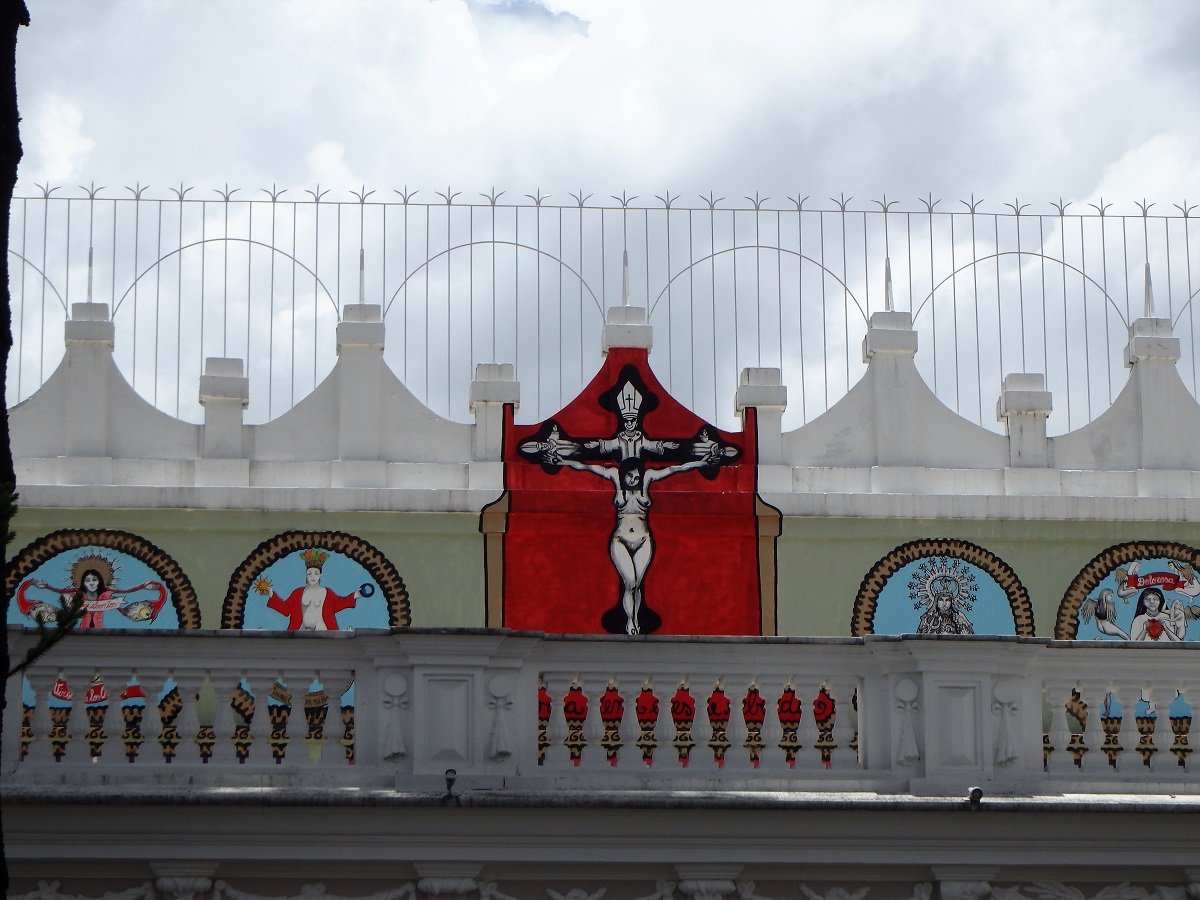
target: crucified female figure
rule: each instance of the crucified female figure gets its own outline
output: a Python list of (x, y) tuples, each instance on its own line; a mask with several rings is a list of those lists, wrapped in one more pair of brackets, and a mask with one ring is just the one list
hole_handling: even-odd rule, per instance
[[(542, 458), (547, 464), (591, 473), (612, 482), (614, 486), (613, 504), (616, 510), (616, 519), (609, 546), (610, 556), (620, 578), (622, 589), (620, 606), (624, 619), (624, 633), (631, 635), (653, 632), (662, 620), (643, 604), (643, 586), (645, 577), (654, 555), (654, 543), (647, 516), (653, 500), (648, 493), (651, 484), (680, 473), (720, 465), (728, 454), (719, 442), (710, 441), (704, 433), (705, 440), (696, 444), (695, 451), (701, 458), (689, 462), (647, 470), (639, 457), (626, 458), (617, 466), (601, 466), (564, 458), (553, 447), (546, 450)], [(611, 627), (610, 614), (606, 614), (602, 622), (609, 631), (620, 631), (619, 627)]]

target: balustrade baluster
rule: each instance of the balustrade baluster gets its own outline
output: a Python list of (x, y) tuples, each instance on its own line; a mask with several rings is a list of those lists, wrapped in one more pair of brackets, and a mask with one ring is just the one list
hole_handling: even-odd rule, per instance
[(753, 768), (749, 752), (745, 745), (749, 735), (743, 714), (744, 700), (754, 680), (743, 675), (735, 675), (725, 679), (725, 689), (730, 705), (730, 716), (726, 734), (730, 745), (726, 754), (725, 768), (737, 772), (748, 772)]
[(245, 746), (246, 764), (257, 768), (272, 766), (276, 763), (271, 757), (271, 718), (266, 700), (275, 677), (262, 670), (252, 670), (242, 673), (242, 682), (246, 687), (236, 694), (241, 702), (241, 707), (250, 713), (250, 720), (244, 722), (246, 727), (241, 732), (245, 737), (241, 739)]
[(1103, 751), (1105, 736), (1102, 720), (1108, 689), (1099, 682), (1085, 682), (1082, 686), (1082, 700), (1086, 705), (1086, 721), (1084, 725), (1083, 736), (1084, 751), (1081, 761), (1081, 769), (1092, 776), (1106, 777), (1112, 770)]
[(800, 680), (792, 677), (783, 682), (778, 692), (771, 690), (774, 698), (771, 720), (775, 723), (768, 741), (781, 753), (783, 766), (789, 771), (804, 767), (806, 750), (812, 746), (812, 741), (801, 735), (811, 717), (811, 702), (805, 695), (807, 691)]
[[(581, 679), (581, 688), (588, 701), (586, 714), (583, 724), (583, 737), (587, 744), (586, 767), (598, 772), (603, 764), (601, 742), (605, 730), (600, 715), (600, 702), (607, 680), (601, 682), (594, 677)], [(586, 764), (581, 759), (581, 765)]]
[[(1112, 698), (1110, 714), (1103, 723), (1106, 732), (1105, 743), (1105, 754), (1114, 770), (1118, 772), (1124, 770), (1135, 771), (1134, 765), (1141, 760), (1132, 751), (1136, 748), (1139, 738), (1135, 720), (1135, 706), (1141, 692), (1138, 688), (1124, 684), (1120, 685), (1110, 685), (1109, 692)], [(1119, 706), (1120, 716), (1115, 715)]]
[(1175, 736), (1172, 751), (1180, 761), (1183, 770), (1190, 773), (1195, 771), (1194, 755), (1196, 734), (1195, 725), (1198, 713), (1197, 702), (1200, 698), (1200, 682), (1181, 682), (1179, 690), (1188, 706), (1187, 714), (1171, 721)]
[(1060, 681), (1051, 681), (1046, 684), (1045, 690), (1051, 709), (1051, 722), (1049, 734), (1049, 744), (1050, 752), (1045, 768), (1052, 775), (1068, 775), (1074, 771), (1074, 758), (1069, 750), (1071, 743), (1071, 733), (1067, 720), (1066, 704), (1071, 696), (1072, 684)]
[(763, 745), (760, 751), (760, 759), (758, 769), (778, 774), (787, 769), (784, 752), (780, 749), (779, 744), (782, 738), (782, 730), (779, 725), (777, 701), (783, 691), (784, 683), (783, 678), (767, 677), (760, 677), (758, 685), (763, 706), (763, 719), (760, 734), (760, 739)]
[(652, 680), (648, 678), (642, 684), (635, 702), (635, 712), (638, 728), (638, 736), (635, 742), (640, 751), (643, 764), (649, 766), (654, 764), (658, 751), (664, 740), (670, 740), (663, 724), (663, 714), (661, 701), (654, 689)]
[(40, 679), (30, 678), (30, 684), (34, 694), (34, 710), (31, 723), (32, 737), (28, 757), (31, 761), (46, 762), (53, 758), (50, 738), (53, 725), (49, 704), (53, 682), (49, 679)]
[(690, 688), (686, 675), (669, 699), (669, 715), (663, 718), (669, 718), (670, 730), (670, 744), (674, 751), (674, 756), (680, 767), (685, 768), (690, 764), (693, 750), (696, 744), (693, 734), (697, 713), (696, 699)]
[(126, 682), (118, 678), (110, 678), (98, 671), (93, 674), (85, 702), (89, 724), (89, 751), (92, 761), (98, 768), (108, 770), (126, 763), (122, 738), (124, 722), (121, 710), (121, 695)]
[(212, 728), (213, 745), (212, 750), (212, 762), (224, 765), (234, 762), (235, 756), (232, 740), (234, 725), (234, 711), (231, 705), (233, 687), (227, 674), (219, 671), (214, 678), (210, 670), (205, 673), (215, 692), (215, 709)]
[(696, 743), (691, 752), (691, 766), (707, 773), (715, 767), (709, 743), (712, 738), (712, 728), (709, 720), (707, 705), (714, 679), (706, 674), (692, 679), (690, 690), (696, 705), (696, 710), (692, 728), (692, 740)]
[(852, 701), (854, 690), (853, 683), (848, 682), (844, 688), (840, 686), (836, 695), (832, 686), (828, 686), (828, 690), (835, 703), (835, 716), (832, 734), (834, 745), (831, 770), (836, 770), (841, 778), (855, 773), (860, 768), (857, 755), (851, 745), (855, 732)]
[(291, 723), (295, 699), (294, 693), (288, 686), (286, 674), (281, 670), (271, 686), (265, 709), (270, 725), (270, 737), (269, 741), (272, 761), (276, 765), (282, 765), (286, 759), (292, 737), (288, 730)]
[(808, 777), (812, 777), (824, 769), (818, 744), (820, 732), (815, 715), (813, 700), (817, 695), (817, 690), (808, 679), (793, 683), (798, 685), (796, 689), (802, 704), (802, 713), (797, 734), (797, 742), (801, 745), (797, 752), (795, 769)]
[(177, 750), (177, 762), (194, 763), (200, 760), (200, 744), (198, 740), (200, 727), (198, 696), (201, 684), (201, 675), (189, 672), (174, 675), (179, 692), (179, 697), (182, 704), (177, 721), (179, 744)]
[[(1123, 696), (1129, 698), (1122, 703), (1123, 722), (1121, 731), (1128, 737), (1128, 741), (1133, 747), (1142, 766), (1148, 768), (1152, 767), (1152, 759), (1157, 749), (1153, 744), (1154, 718), (1150, 715), (1153, 710), (1153, 701), (1151, 691), (1146, 689), (1144, 681), (1139, 681), (1131, 688), (1123, 692)], [(1137, 707), (1139, 702), (1146, 702), (1145, 714), (1139, 714)]]
[(1170, 721), (1169, 708), (1175, 697), (1176, 692), (1174, 688), (1155, 687), (1147, 695), (1147, 699), (1153, 702), (1154, 722), (1152, 738), (1156, 751), (1151, 760), (1150, 768), (1159, 775), (1172, 776), (1177, 767), (1178, 759), (1169, 751), (1174, 742)]
[(309, 765), (320, 765), (325, 754), (326, 742), (325, 730), (329, 707), (329, 697), (322, 678), (322, 671), (316, 670), (311, 677), (305, 675), (303, 686), (297, 681), (297, 690), (293, 698), (294, 710), (298, 708), (300, 715), (293, 714), (293, 742), (300, 745), (293, 754), (293, 762)]
[(614, 767), (619, 763), (621, 750), (625, 743), (623, 727), (628, 705), (620, 691), (615, 676), (610, 678), (597, 705), (603, 727), (603, 734), (600, 740), (609, 766)]
[(752, 768), (757, 770), (760, 766), (762, 754), (765, 750), (766, 744), (763, 732), (767, 718), (767, 698), (759, 681), (756, 677), (750, 684), (742, 700), (742, 720), (746, 728), (746, 737), (742, 744)]
[(568, 730), (563, 708), (563, 700), (571, 683), (564, 677), (555, 678), (547, 677), (547, 685), (551, 700), (551, 714), (547, 731), (550, 745), (546, 753), (546, 765), (552, 768), (559, 769), (570, 765), (570, 757), (564, 743), (567, 738)]
[(718, 677), (707, 699), (705, 720), (710, 734), (707, 744), (717, 768), (724, 768), (730, 759), (729, 753), (734, 744), (730, 735), (736, 713), (735, 702), (724, 689), (724, 677)]
[[(312, 760), (321, 767), (339, 769), (346, 766), (347, 758), (339, 741), (343, 733), (343, 725), (341, 713), (341, 696), (345, 693), (346, 687), (354, 681), (354, 672), (350, 670), (322, 670), (316, 673), (316, 680), (322, 686), (320, 691), (307, 694), (305, 700), (305, 714), (309, 735), (315, 735), (314, 728), (319, 727), (319, 743), (314, 736), (312, 745), (307, 744), (310, 738), (306, 735), (306, 745), (318, 750), (318, 755)], [(315, 705), (323, 699), (323, 707)]]
[(56, 729), (55, 758), (57, 762), (84, 763), (88, 758), (88, 749), (85, 738), (88, 729), (87, 718), (83, 709), (83, 702), (87, 681), (81, 670), (66, 668), (59, 671), (53, 690), (56, 698), (64, 705), (51, 714), (55, 724), (62, 726)]

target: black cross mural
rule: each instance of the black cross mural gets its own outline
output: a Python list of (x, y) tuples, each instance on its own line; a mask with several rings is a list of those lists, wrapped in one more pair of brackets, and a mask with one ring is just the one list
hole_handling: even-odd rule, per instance
[[(602, 477), (613, 484), (616, 521), (610, 540), (610, 556), (621, 582), (621, 595), (616, 605), (601, 616), (601, 627), (612, 633), (638, 634), (651, 633), (661, 626), (662, 618), (645, 604), (643, 594), (644, 577), (654, 557), (654, 543), (649, 524), (649, 510), (653, 501), (649, 493), (650, 484), (686, 471), (696, 471), (708, 479), (715, 479), (721, 467), (737, 460), (741, 452), (737, 446), (722, 441), (715, 428), (704, 425), (690, 438), (652, 439), (643, 430), (644, 417), (658, 406), (658, 398), (648, 389), (635, 366), (625, 365), (613, 386), (600, 397), (600, 404), (619, 418), (617, 429), (611, 437), (571, 437), (553, 418), (545, 421), (531, 439), (521, 444), (518, 451), (527, 462), (540, 464), (545, 472), (555, 475), (564, 467)], [(649, 457), (669, 463), (665, 466), (646, 468)]]

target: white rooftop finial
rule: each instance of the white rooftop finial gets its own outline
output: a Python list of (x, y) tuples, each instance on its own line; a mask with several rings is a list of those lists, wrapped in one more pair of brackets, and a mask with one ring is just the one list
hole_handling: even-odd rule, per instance
[(623, 254), (622, 289), (622, 306), (629, 306), (630, 295), (629, 288), (629, 264), (628, 251), (624, 249)]
[(885, 310), (889, 312), (894, 311), (892, 280), (890, 262), (890, 257), (885, 257)]
[(1154, 310), (1153, 293), (1150, 266), (1148, 262), (1145, 265), (1144, 293), (1145, 299), (1144, 315), (1148, 318), (1154, 318)]

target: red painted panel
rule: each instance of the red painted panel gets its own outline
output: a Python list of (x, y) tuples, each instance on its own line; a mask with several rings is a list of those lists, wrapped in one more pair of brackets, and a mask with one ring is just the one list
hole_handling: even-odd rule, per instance
[[(757, 451), (751, 410), (746, 433), (729, 433), (713, 428), (668, 395), (649, 368), (645, 349), (612, 349), (598, 374), (577, 398), (547, 422), (526, 426), (506, 424), (504, 456), (510, 503), (504, 543), (504, 626), (565, 633), (627, 633), (630, 586), (637, 583), (643, 591), (638, 616), (642, 633), (720, 635), (762, 633), (755, 504)], [(622, 434), (622, 411), (637, 418)], [(632, 486), (621, 462), (627, 468), (640, 468)], [(614, 554), (635, 574), (620, 574)], [(647, 525), (652, 552), (646, 553), (642, 539)], [(631, 534), (614, 541), (617, 525)]]

